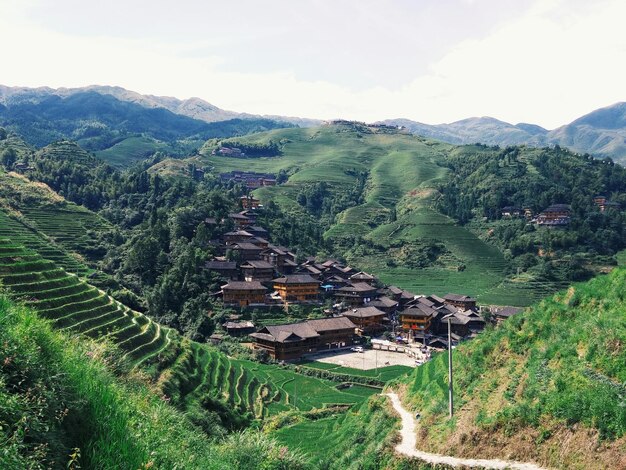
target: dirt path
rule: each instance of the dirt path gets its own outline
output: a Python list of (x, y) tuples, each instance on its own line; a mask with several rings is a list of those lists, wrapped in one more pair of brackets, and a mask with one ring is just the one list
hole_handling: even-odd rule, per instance
[(444, 464), (453, 467), (473, 467), (493, 469), (539, 470), (544, 470), (543, 468), (535, 464), (510, 461), (482, 459), (468, 459), (429, 453), (416, 450), (416, 435), (415, 430), (416, 424), (413, 415), (403, 407), (398, 395), (394, 393), (387, 393), (391, 400), (394, 408), (401, 418), (402, 422), (402, 427), (400, 431), (402, 440), (395, 448), (398, 453), (411, 457), (417, 458), (431, 464)]

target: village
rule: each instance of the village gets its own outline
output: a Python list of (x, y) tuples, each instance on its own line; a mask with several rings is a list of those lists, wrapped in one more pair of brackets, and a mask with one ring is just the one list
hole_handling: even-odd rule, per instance
[[(222, 326), (223, 332), (216, 332), (210, 340), (218, 344), (225, 335), (249, 338), (253, 349), (265, 352), (272, 360), (292, 362), (311, 357), (344, 365), (349, 363), (358, 368), (373, 368), (382, 365), (416, 365), (429, 359), (432, 351), (456, 346), (459, 342), (473, 337), (485, 328), (489, 322), (498, 323), (523, 310), (515, 307), (480, 307), (475, 298), (459, 294), (447, 294), (442, 297), (432, 294), (416, 294), (392, 285), (384, 285), (373, 275), (353, 268), (335, 259), (320, 260), (309, 258), (301, 260), (287, 247), (272, 244), (267, 230), (256, 222), (263, 209), (259, 200), (248, 195), (240, 198), (241, 211), (229, 214), (229, 226), (234, 227), (214, 242), (216, 256), (206, 262), (206, 269), (215, 272), (224, 282), (216, 296), (221, 297), (224, 307), (239, 313), (231, 315)], [(300, 309), (317, 309), (323, 312), (323, 317), (287, 323), (256, 324), (249, 319), (244, 319), (241, 313), (250, 311), (267, 312), (273, 311), (288, 312), (296, 306)], [(209, 218), (204, 223), (214, 227), (225, 222)], [(376, 361), (372, 362), (371, 350), (376, 351)]]

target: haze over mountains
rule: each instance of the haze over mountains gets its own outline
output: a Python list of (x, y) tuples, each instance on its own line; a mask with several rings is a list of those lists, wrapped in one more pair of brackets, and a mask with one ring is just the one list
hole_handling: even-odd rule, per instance
[[(319, 125), (321, 121), (313, 119), (268, 115), (261, 116), (225, 110), (199, 98), (179, 99), (175, 98), (140, 94), (120, 87), (95, 85), (81, 88), (38, 88), (8, 87), (0, 85), (0, 124), (23, 135), (29, 143), (40, 146), (60, 138), (73, 138), (91, 150), (104, 150), (115, 144), (114, 140), (127, 137), (129, 133), (142, 133), (160, 141), (214, 137), (225, 137), (274, 128), (294, 126), (307, 127)], [(412, 133), (454, 144), (484, 143), (490, 145), (517, 145), (544, 146), (557, 144), (582, 153), (589, 153), (599, 157), (610, 157), (622, 163), (626, 161), (626, 103), (621, 102), (591, 112), (567, 124), (552, 130), (530, 123), (511, 124), (491, 117), (473, 117), (451, 123), (432, 125), (400, 118), (380, 121), (387, 124), (404, 126)], [(229, 127), (221, 125), (226, 121), (230, 122)]]
[(447, 124), (431, 125), (404, 119), (393, 119), (382, 121), (387, 124), (404, 126), (413, 133), (455, 144), (482, 143), (492, 145), (518, 145), (543, 146), (557, 144), (582, 153), (588, 153), (601, 157), (610, 157), (622, 162), (626, 161), (626, 103), (621, 102), (591, 112), (567, 124), (550, 131), (537, 125), (526, 123), (512, 124), (490, 117), (474, 117)]

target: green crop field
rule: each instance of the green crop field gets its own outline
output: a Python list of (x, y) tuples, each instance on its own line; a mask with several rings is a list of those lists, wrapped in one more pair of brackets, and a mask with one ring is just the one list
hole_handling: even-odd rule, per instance
[(385, 382), (392, 380), (405, 375), (411, 372), (413, 368), (408, 366), (398, 365), (382, 367), (368, 370), (363, 370), (345, 367), (335, 364), (316, 361), (309, 361), (299, 364), (299, 366), (328, 371), (341, 374), (351, 375), (357, 377), (364, 377), (376, 379)]
[(37, 310), (42, 316), (51, 320), (53, 325), (73, 333), (79, 333), (98, 338), (106, 337), (116, 342), (133, 364), (139, 364), (159, 354), (170, 344), (170, 330), (162, 327), (141, 314), (130, 310), (99, 290), (56, 266), (53, 262), (42, 258), (39, 254), (14, 243), (8, 239), (0, 239), (0, 281), (18, 297)]

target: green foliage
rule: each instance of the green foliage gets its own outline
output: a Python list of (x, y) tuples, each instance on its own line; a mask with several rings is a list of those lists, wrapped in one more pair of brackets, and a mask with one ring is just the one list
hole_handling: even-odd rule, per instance
[[(140, 382), (126, 377), (126, 368), (113, 351), (102, 344), (73, 339), (50, 330), (49, 326), (29, 310), (17, 306), (0, 295), (0, 433), (2, 437), (0, 464), (1, 468), (142, 468), (201, 469), (239, 468), (237, 463), (247, 461), (255, 468), (305, 468), (303, 458), (284, 449), (265, 436), (252, 432), (232, 435), (221, 444), (211, 441), (182, 415), (152, 393)], [(113, 376), (112, 369), (122, 376)]]
[[(455, 350), (453, 356), (455, 367), (455, 401), (459, 408), (471, 401), (478, 424), (488, 429), (501, 429), (510, 434), (525, 426), (541, 427), (544, 436), (552, 429), (545, 423), (572, 425), (579, 423), (598, 430), (602, 439), (617, 439), (626, 433), (626, 410), (624, 406), (626, 371), (623, 345), (626, 340), (626, 330), (623, 313), (626, 308), (623, 287), (626, 280), (626, 269), (617, 269), (610, 274), (573, 287), (508, 320), (500, 327), (486, 332)], [(441, 353), (424, 365), (417, 368), (413, 376), (411, 391), (413, 403), (426, 420), (444, 421), (446, 410), (447, 356)], [(494, 410), (493, 403), (500, 403)]]

